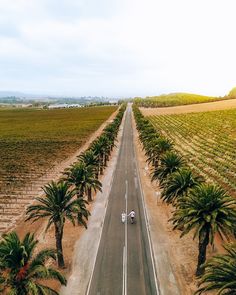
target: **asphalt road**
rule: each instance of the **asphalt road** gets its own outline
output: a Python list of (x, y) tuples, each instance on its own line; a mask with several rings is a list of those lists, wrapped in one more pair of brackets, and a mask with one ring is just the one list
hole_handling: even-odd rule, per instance
[[(151, 295), (159, 294), (154, 273), (153, 261), (151, 253), (142, 196), (136, 164), (136, 158), (134, 150), (132, 122), (131, 115), (131, 109), (129, 105), (125, 117), (124, 127), (120, 151), (110, 194), (99, 247), (95, 264), (90, 283), (87, 292), (88, 295)], [(121, 214), (123, 210), (128, 213), (133, 209), (136, 213), (136, 221), (132, 225), (129, 218), (124, 225), (121, 221)]]

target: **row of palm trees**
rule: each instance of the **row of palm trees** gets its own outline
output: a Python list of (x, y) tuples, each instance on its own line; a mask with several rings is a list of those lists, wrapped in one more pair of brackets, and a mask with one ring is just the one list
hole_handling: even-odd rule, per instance
[(214, 184), (205, 182), (202, 177), (193, 173), (183, 158), (175, 151), (173, 143), (154, 128), (150, 121), (143, 116), (137, 106), (133, 105), (133, 109), (140, 138), (147, 157), (147, 162), (153, 166), (151, 171), (152, 181), (157, 181), (162, 190), (160, 198), (168, 204), (172, 204), (175, 209), (171, 220), (173, 224), (173, 229), (177, 229), (181, 231), (181, 237), (191, 231), (194, 238), (198, 238), (198, 258), (196, 274), (199, 278), (200, 287), (196, 293), (200, 293), (210, 290), (219, 290), (219, 294), (236, 294), (236, 244), (231, 244), (224, 247), (228, 253), (216, 256), (206, 262), (206, 251), (209, 244), (213, 245), (215, 234), (218, 233), (221, 238), (229, 240), (235, 233), (236, 215), (236, 199), (230, 196), (220, 187)]
[(0, 243), (0, 291), (7, 294), (22, 295), (30, 294), (34, 295), (43, 294), (58, 294), (57, 292), (42, 283), (46, 279), (54, 279), (60, 282), (61, 284), (66, 285), (66, 279), (60, 272), (47, 265), (49, 259), (57, 260), (59, 268), (64, 268), (65, 266), (62, 243), (64, 231), (64, 227), (66, 219), (74, 225), (79, 224), (87, 228), (87, 221), (90, 213), (87, 209), (88, 202), (92, 201), (92, 193), (98, 190), (102, 192), (102, 185), (98, 177), (103, 173), (115, 144), (116, 139), (126, 106), (122, 104), (114, 120), (105, 128), (100, 136), (92, 142), (89, 148), (78, 157), (78, 161), (65, 170), (60, 180), (57, 182), (52, 181), (43, 187), (44, 196), (36, 198), (37, 203), (28, 207), (26, 214), (27, 216), (26, 221), (30, 220), (33, 222), (43, 219), (47, 220), (46, 231), (53, 226), (55, 234), (56, 250), (49, 249), (43, 250), (34, 256), (33, 253), (38, 242), (34, 237), (34, 235), (29, 233), (21, 240), (15, 232), (4, 235)]

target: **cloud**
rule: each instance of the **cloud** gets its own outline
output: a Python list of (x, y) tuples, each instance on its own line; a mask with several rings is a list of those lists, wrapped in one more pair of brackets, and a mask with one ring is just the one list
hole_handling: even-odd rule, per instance
[(236, 44), (234, 38), (234, 17), (235, 5), (233, 0), (224, 1), (220, 0), (197, 1), (191, 0), (110, 0), (92, 1), (78, 0), (30, 0), (20, 0), (14, 1), (0, 0), (0, 8), (2, 16), (0, 22), (0, 89), (4, 89), (24, 91), (28, 90), (44, 93), (68, 93), (80, 95), (123, 95), (152, 95), (164, 92), (181, 91), (188, 91), (209, 94), (222, 95), (226, 93), (235, 85), (234, 74), (236, 63), (235, 56)]

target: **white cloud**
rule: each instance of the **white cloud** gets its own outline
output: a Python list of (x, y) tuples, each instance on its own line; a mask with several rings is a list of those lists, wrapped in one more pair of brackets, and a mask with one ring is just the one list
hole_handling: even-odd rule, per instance
[[(104, 0), (98, 1), (72, 0), (62, 1), (48, 0), (0, 0), (0, 9), (3, 16), (0, 21), (0, 61), (3, 65), (0, 70), (0, 89), (15, 89), (23, 91), (27, 90), (43, 92), (67, 93), (71, 88), (71, 93), (82, 95), (96, 94), (101, 95), (152, 95), (164, 92), (181, 91), (186, 91), (218, 95), (224, 95), (236, 84), (234, 72), (236, 65), (235, 53), (236, 45), (234, 38), (234, 17), (235, 5), (234, 0), (197, 0)], [(16, 76), (21, 73), (20, 77)]]

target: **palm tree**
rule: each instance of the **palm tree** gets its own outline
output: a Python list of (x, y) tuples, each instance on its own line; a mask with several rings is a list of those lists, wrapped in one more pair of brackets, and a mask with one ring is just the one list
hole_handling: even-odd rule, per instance
[(90, 214), (86, 207), (87, 202), (81, 198), (75, 198), (76, 191), (70, 189), (69, 183), (63, 181), (56, 183), (52, 181), (50, 184), (44, 186), (43, 190), (45, 194), (45, 197), (39, 197), (35, 199), (39, 202), (38, 204), (29, 206), (26, 213), (28, 216), (26, 220), (33, 220), (33, 222), (46, 217), (48, 220), (46, 231), (53, 225), (54, 225), (55, 232), (56, 246), (58, 262), (59, 267), (63, 267), (65, 266), (63, 254), (62, 242), (63, 236), (63, 231), (66, 218), (75, 226), (75, 219), (80, 224), (87, 228), (86, 221)]
[(181, 168), (185, 163), (185, 162), (181, 156), (172, 151), (167, 151), (160, 159), (160, 164), (159, 166), (155, 166), (152, 172), (152, 181), (156, 180), (160, 180), (159, 181), (161, 185), (165, 179), (174, 172)]
[(75, 164), (71, 167), (71, 168), (64, 173), (64, 174), (68, 177), (64, 179), (69, 183), (75, 185), (75, 186), (77, 193), (78, 198), (82, 197), (83, 198), (85, 193), (86, 193), (88, 197), (88, 201), (92, 201), (92, 189), (95, 193), (97, 190), (102, 191), (102, 186), (101, 182), (97, 179), (95, 167), (91, 165), (87, 165), (83, 162), (79, 162)]
[(112, 148), (113, 146), (113, 141), (108, 138), (109, 137), (104, 134), (102, 134), (98, 139), (99, 143), (100, 141), (101, 147), (102, 162), (102, 166), (105, 167), (107, 166), (107, 161), (109, 160), (109, 156)]
[(194, 294), (201, 294), (207, 292), (207, 291), (218, 290), (217, 295), (223, 294), (228, 295), (236, 294), (236, 244), (229, 244), (223, 246), (226, 251), (226, 254), (220, 254), (215, 256), (208, 260), (205, 266), (205, 273), (200, 279), (200, 286), (204, 285), (198, 289)]
[(95, 140), (92, 144), (90, 148), (91, 148), (91, 149), (98, 158), (98, 170), (100, 174), (103, 174), (103, 167), (104, 169), (103, 160), (103, 149), (102, 142), (97, 139), (98, 140)]
[(155, 166), (158, 166), (160, 158), (165, 152), (170, 151), (173, 147), (173, 143), (169, 140), (160, 136), (152, 141), (151, 140), (145, 148), (146, 150), (146, 154), (148, 157), (147, 162), (150, 163), (151, 163)]
[(98, 164), (98, 159), (94, 152), (90, 149), (87, 150), (78, 156), (79, 161), (81, 161), (85, 163), (86, 165), (90, 165), (96, 167)]
[(85, 188), (86, 182), (84, 181), (86, 177), (85, 177), (87, 169), (87, 165), (83, 162), (80, 161), (72, 165), (72, 166), (65, 170), (65, 172), (63, 173), (66, 177), (63, 179), (66, 181), (71, 185), (74, 185), (77, 193), (77, 197), (79, 198), (83, 198), (85, 193)]
[(151, 134), (155, 135), (158, 134), (156, 130), (153, 125), (149, 121), (145, 119), (144, 121), (143, 119), (141, 120), (137, 122), (136, 121), (138, 132), (139, 130), (140, 136), (139, 134), (140, 140), (144, 141), (142, 140), (147, 137), (149, 135), (153, 135)]
[(95, 155), (94, 151), (90, 149), (88, 149), (88, 150), (84, 152), (78, 156), (79, 161), (84, 162), (85, 165), (88, 166), (93, 166), (95, 170), (96, 178), (98, 178), (99, 170), (99, 160), (97, 155)]
[(163, 189), (161, 196), (162, 199), (169, 204), (172, 203), (174, 206), (178, 200), (182, 197), (186, 195), (190, 190), (198, 185), (202, 182), (203, 182), (203, 178), (199, 176), (195, 176), (190, 169), (184, 168), (182, 168), (171, 174), (171, 176), (164, 181), (163, 181), (161, 186)]
[(66, 285), (66, 279), (62, 274), (53, 268), (47, 265), (47, 261), (50, 259), (56, 260), (55, 250), (51, 249), (46, 249), (39, 252), (33, 257), (34, 250), (38, 243), (38, 241), (34, 239), (34, 234), (27, 233), (21, 242), (16, 232), (11, 232), (11, 233), (4, 235), (0, 243), (0, 268), (2, 271), (2, 292), (5, 291), (9, 294), (22, 295), (35, 294), (33, 295), (50, 294), (59, 295), (59, 293), (47, 286), (43, 284), (43, 280), (54, 280), (59, 281), (62, 285)]
[(112, 123), (110, 124), (104, 129), (103, 133), (113, 142), (113, 147), (114, 145), (115, 139), (118, 133), (118, 125), (116, 125)]
[(4, 285), (3, 287), (5, 280), (2, 273), (0, 271), (0, 292), (3, 292), (4, 290)]
[[(145, 142), (144, 141), (143, 149), (145, 150), (145, 154), (148, 158), (148, 162), (149, 160), (151, 163), (150, 159), (152, 160), (153, 157), (157, 155), (157, 148), (159, 141), (159, 137), (154, 137), (154, 139), (153, 137), (151, 141), (150, 139)], [(154, 165), (154, 162), (153, 163)]]
[(112, 123), (105, 127), (103, 131), (112, 135), (116, 134), (115, 135), (118, 133), (118, 126), (116, 123), (115, 125), (113, 121)]
[(189, 231), (194, 230), (194, 238), (198, 237), (199, 241), (198, 250), (199, 248), (198, 261), (196, 275), (198, 276), (204, 273), (204, 265), (206, 258), (206, 250), (209, 243), (213, 244), (216, 231), (222, 239), (227, 238), (227, 240), (232, 232), (233, 232), (236, 220), (236, 200), (233, 198), (227, 195), (223, 189), (217, 186), (210, 184), (201, 184), (190, 191), (190, 193), (180, 200), (172, 219), (175, 228), (181, 228), (182, 232), (181, 237), (189, 232)]
[(140, 136), (139, 137), (141, 141), (143, 144), (144, 148), (147, 147), (148, 147), (148, 143), (151, 141), (153, 141), (159, 137), (160, 136), (156, 131), (150, 130), (150, 131), (145, 129), (145, 132), (140, 133)]

